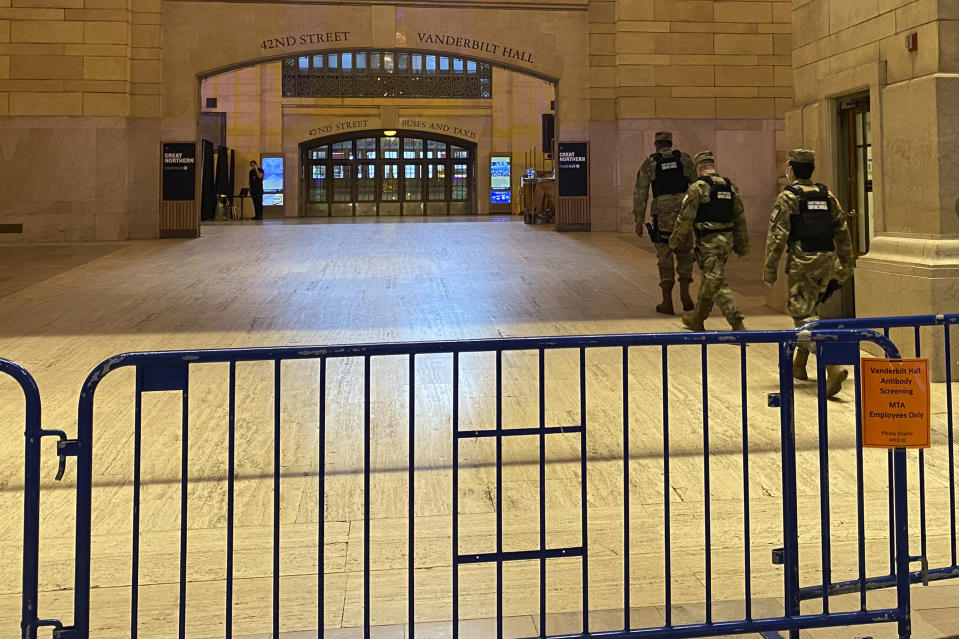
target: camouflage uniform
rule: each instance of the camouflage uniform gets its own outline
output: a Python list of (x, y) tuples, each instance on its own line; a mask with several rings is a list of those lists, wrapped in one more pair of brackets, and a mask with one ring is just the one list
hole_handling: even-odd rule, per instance
[[(807, 322), (819, 319), (819, 300), (833, 279), (841, 282), (851, 277), (854, 266), (854, 255), (845, 213), (834, 195), (808, 179), (798, 179), (778, 196), (772, 211), (765, 250), (763, 281), (773, 283), (777, 280), (779, 262), (783, 251), (787, 254), (785, 268), (789, 290), (787, 310), (797, 327)], [(833, 250), (804, 250), (800, 240), (791, 237), (794, 221), (800, 219), (800, 198), (793, 190), (819, 197), (824, 206), (827, 201), (831, 224)], [(796, 379), (807, 379), (806, 366), (809, 353), (816, 351), (811, 344), (799, 344), (795, 355), (793, 374)], [(830, 365), (827, 369), (827, 394), (831, 397), (838, 393), (847, 372)], [(790, 152), (790, 162), (814, 165), (814, 152), (797, 148)]]
[[(736, 187), (726, 180), (732, 191), (733, 221), (726, 223), (696, 221), (700, 207), (710, 202), (713, 184), (723, 184), (721, 176), (712, 173), (691, 184), (683, 201), (682, 208), (670, 239), (670, 245), (691, 242), (696, 237), (696, 259), (703, 274), (696, 309), (688, 316), (684, 315), (683, 322), (687, 327), (702, 330), (704, 321), (711, 311), (714, 303), (718, 303), (723, 314), (732, 327), (741, 331), (744, 317), (734, 299), (726, 281), (724, 269), (730, 254), (734, 252), (741, 257), (749, 253), (748, 238), (743, 204)], [(706, 152), (696, 155), (696, 164), (713, 161), (711, 153)]]
[[(789, 242), (792, 218), (799, 213), (799, 201), (796, 195), (789, 191), (784, 191), (778, 196), (770, 218), (770, 226), (765, 249), (763, 280), (771, 283), (776, 282), (779, 262), (784, 249), (787, 254), (785, 269), (789, 289), (788, 312), (797, 326), (809, 321), (818, 319), (818, 300), (832, 279), (843, 281), (853, 273), (853, 255), (850, 235), (845, 214), (833, 194), (829, 193), (833, 223), (835, 251), (806, 253), (798, 242)], [(793, 184), (805, 191), (816, 191), (817, 187), (811, 180), (797, 180)]]
[[(679, 280), (682, 292), (688, 301), (688, 286), (692, 281), (693, 259), (691, 242), (673, 249), (667, 241), (672, 233), (685, 193), (672, 193), (653, 197), (650, 207), (650, 214), (653, 220), (653, 226), (658, 228), (662, 239), (654, 244), (656, 250), (660, 284), (664, 294), (664, 304), (668, 295), (671, 303), (671, 293), (675, 280)], [(633, 214), (637, 225), (641, 229), (646, 219), (646, 210), (651, 188), (656, 175), (656, 156), (650, 156), (644, 162), (637, 173), (634, 192)], [(680, 153), (680, 160), (687, 180), (692, 183), (697, 177), (689, 154)], [(665, 132), (659, 132), (656, 137), (659, 142), (671, 141), (671, 135)], [(662, 151), (663, 155), (668, 155), (674, 152), (670, 149)]]

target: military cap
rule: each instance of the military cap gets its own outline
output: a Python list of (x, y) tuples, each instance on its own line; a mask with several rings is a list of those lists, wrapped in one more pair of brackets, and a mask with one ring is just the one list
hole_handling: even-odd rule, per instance
[(672, 133), (667, 131), (660, 131), (655, 134), (655, 143), (672, 143)]
[(694, 156), (693, 160), (694, 164), (709, 163), (715, 163), (713, 152), (709, 151), (701, 151)]
[(789, 152), (789, 161), (802, 164), (815, 164), (815, 152), (807, 149), (794, 149)]

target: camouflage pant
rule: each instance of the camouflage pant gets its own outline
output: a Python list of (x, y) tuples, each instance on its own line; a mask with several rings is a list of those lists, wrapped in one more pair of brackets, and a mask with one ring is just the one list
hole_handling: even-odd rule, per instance
[[(808, 322), (819, 320), (819, 300), (829, 283), (836, 275), (836, 258), (831, 254), (821, 254), (817, 256), (810, 256), (801, 263), (797, 260), (788, 260), (786, 267), (786, 272), (789, 291), (787, 310), (797, 327)], [(814, 345), (800, 344), (797, 349), (815, 353)]]
[[(692, 282), (693, 256), (690, 250), (672, 250), (667, 243), (655, 243), (661, 287), (672, 287), (676, 278), (681, 282)], [(674, 255), (675, 257), (675, 271), (674, 268)]]
[(733, 248), (733, 235), (729, 233), (716, 233), (706, 236), (698, 241), (696, 251), (697, 262), (702, 272), (702, 282), (700, 286), (697, 307), (700, 315), (705, 319), (712, 310), (714, 303), (718, 304), (726, 320), (732, 325), (742, 321), (744, 317), (734, 300), (725, 278), (725, 266)]

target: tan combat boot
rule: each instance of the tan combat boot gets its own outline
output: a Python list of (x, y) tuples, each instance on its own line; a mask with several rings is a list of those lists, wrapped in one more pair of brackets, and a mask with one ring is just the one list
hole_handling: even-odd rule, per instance
[(794, 355), (793, 366), (793, 378), (797, 380), (808, 380), (808, 376), (806, 368), (809, 354), (807, 350), (797, 348)]
[(738, 332), (743, 332), (747, 330), (744, 325), (743, 320), (739, 320), (731, 324), (731, 331)]
[(695, 303), (690, 295), (690, 282), (686, 281), (680, 281), (680, 293), (683, 309), (686, 313), (695, 309)]
[(826, 392), (828, 398), (832, 398), (841, 391), (843, 383), (848, 376), (848, 372), (844, 367), (832, 365), (826, 367), (827, 380), (826, 381)]
[(698, 310), (694, 308), (694, 310), (682, 313), (682, 322), (685, 328), (695, 332), (705, 332), (704, 319), (701, 315)]
[(673, 285), (661, 285), (663, 299), (661, 303), (655, 307), (656, 312), (668, 315), (674, 315), (674, 310), (672, 296)]

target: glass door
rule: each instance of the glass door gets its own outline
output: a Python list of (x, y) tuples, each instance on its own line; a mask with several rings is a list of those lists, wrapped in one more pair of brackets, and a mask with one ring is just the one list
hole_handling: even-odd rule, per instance
[(872, 213), (874, 205), (872, 163), (873, 165), (871, 119), (868, 96), (843, 103), (840, 115), (840, 126), (845, 148), (844, 155), (840, 162), (840, 175), (845, 178), (845, 185), (841, 185), (841, 201), (850, 217), (849, 224), (856, 256), (860, 256), (868, 253), (873, 227)]
[(353, 181), (352, 164), (336, 162), (332, 166), (332, 181), (331, 216), (350, 216), (354, 215), (353, 208), (354, 197), (353, 192)]

